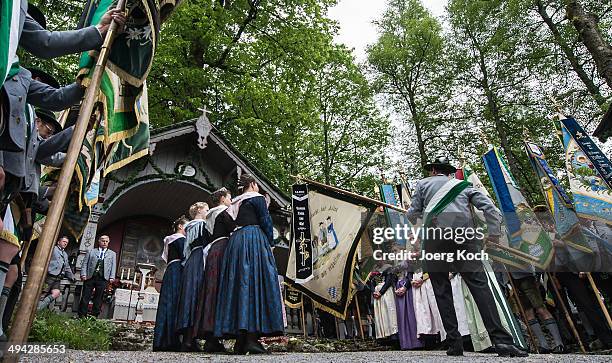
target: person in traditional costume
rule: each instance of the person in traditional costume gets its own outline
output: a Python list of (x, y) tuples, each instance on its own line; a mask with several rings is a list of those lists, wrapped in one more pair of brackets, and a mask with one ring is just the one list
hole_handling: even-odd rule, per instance
[(182, 273), (183, 269), (182, 263), (184, 258), (184, 254), (185, 232), (184, 228), (188, 221), (185, 217), (181, 217), (173, 223), (173, 227), (174, 233), (164, 238), (164, 246), (162, 258), (167, 264), (162, 283), (158, 305), (154, 332), (153, 351), (177, 351), (180, 347), (180, 342), (179, 337), (176, 333), (176, 325)]
[(278, 274), (271, 247), (273, 242), (273, 224), (264, 198), (259, 192), (259, 188), (253, 176), (244, 173), (238, 181), (238, 190), (241, 194), (233, 200), (226, 212), (234, 219), (237, 226), (230, 238), (225, 251), (221, 272), (215, 319), (215, 337), (238, 338), (233, 351), (238, 354), (259, 354), (268, 352), (259, 342), (260, 336), (276, 336), (283, 335), (284, 331)]
[[(555, 272), (554, 275), (560, 285), (561, 291), (566, 289), (569, 296), (579, 311), (583, 313), (590, 324), (596, 335), (597, 339), (590, 344), (591, 351), (600, 348), (608, 349), (612, 348), (612, 333), (601, 310), (598, 306), (595, 295), (587, 286), (586, 282), (581, 278), (578, 266), (575, 266), (575, 261), (579, 261), (586, 253), (570, 247), (564, 242), (556, 231), (554, 219), (546, 206), (535, 206), (534, 211), (536, 216), (549, 235), (555, 247), (554, 264), (552, 268)], [(554, 281), (549, 281), (549, 283), (557, 283)]]
[[(528, 349), (522, 330), (513, 312), (509, 303), (504, 294), (491, 265), (488, 261), (483, 261), (488, 282), (488, 286), (495, 298), (496, 307), (503, 327), (507, 331), (512, 335), (514, 344), (524, 350)], [(467, 321), (470, 334), (471, 341), (475, 352), (486, 351), (493, 347), (492, 343), (481, 316), (475, 301), (466, 283), (462, 281), (462, 288), (466, 312)]]
[(449, 273), (449, 278), (451, 283), (451, 287), (453, 296), (453, 302), (457, 319), (459, 332), (462, 337), (468, 337), (469, 339), (470, 331), (468, 325), (468, 321), (466, 309), (462, 287), (462, 279), (460, 274), (454, 273)]
[(217, 352), (226, 352), (225, 347), (214, 334), (214, 329), (216, 306), (219, 293), (219, 279), (225, 251), (230, 235), (236, 226), (234, 221), (231, 216), (227, 213), (227, 209), (231, 204), (231, 194), (229, 190), (225, 188), (221, 188), (212, 194), (212, 203), (216, 206), (209, 210), (206, 219), (206, 230), (212, 235), (210, 244), (204, 250), (205, 269), (204, 270), (204, 285), (200, 292), (196, 322), (198, 333), (197, 337), (206, 340), (203, 350), (210, 353)]
[(381, 339), (388, 338), (398, 333), (398, 324), (395, 300), (395, 289), (398, 279), (396, 274), (392, 272), (391, 265), (385, 264), (378, 269), (382, 275), (382, 281), (378, 282), (375, 287), (373, 292), (374, 304), (373, 302), (375, 323), (376, 339)]
[[(453, 239), (444, 238), (440, 230), (446, 228), (456, 229), (475, 228), (476, 225), (470, 209), (471, 205), (483, 212), (487, 222), (488, 240), (497, 244), (501, 231), (501, 214), (490, 199), (484, 193), (465, 181), (461, 181), (450, 177), (457, 169), (449, 164), (447, 157), (437, 157), (433, 163), (426, 164), (424, 168), (431, 175), (417, 183), (410, 208), (406, 214), (411, 223), (415, 224), (418, 218), (422, 219), (424, 229), (434, 228), (433, 238), (425, 238), (422, 246), (426, 254), (445, 253), (456, 256), (462, 250), (479, 254), (482, 250), (481, 242), (476, 237), (459, 244)], [(461, 273), (475, 299), (488, 331), (496, 346), (496, 351), (500, 356), (523, 357), (529, 355), (514, 345), (512, 337), (502, 326), (493, 296), (488, 288), (487, 280), (482, 263), (474, 259), (458, 259), (451, 261), (444, 259), (431, 259), (425, 261), (424, 269), (428, 272), (434, 288), (435, 297), (441, 314), (449, 346), (446, 355), (455, 356), (463, 355), (463, 342), (458, 329), (458, 324), (453, 301), (452, 286), (447, 274), (452, 271)]]
[(185, 225), (185, 229), (186, 237), (184, 251), (185, 256), (184, 267), (181, 282), (181, 290), (178, 310), (177, 325), (177, 332), (183, 335), (182, 345), (181, 349), (184, 351), (198, 351), (199, 347), (196, 340), (197, 333), (196, 320), (196, 311), (201, 290), (203, 285), (204, 267), (203, 249), (210, 241), (210, 235), (205, 227), (205, 219), (209, 210), (208, 204), (204, 202), (197, 202), (190, 207), (189, 212), (192, 220)]
[(414, 306), (413, 289), (411, 284), (413, 273), (407, 269), (402, 272), (400, 277), (397, 282), (395, 289), (398, 327), (398, 335), (401, 349), (404, 350), (419, 348), (423, 346), (422, 342), (418, 339), (417, 332), (417, 325)]
[(430, 340), (432, 336), (439, 335), (440, 340), (446, 340), (446, 335), (439, 310), (436, 301), (433, 288), (428, 274), (421, 271), (416, 271), (413, 275), (411, 282), (413, 293), (413, 300), (414, 304), (417, 328), (417, 337), (422, 341)]

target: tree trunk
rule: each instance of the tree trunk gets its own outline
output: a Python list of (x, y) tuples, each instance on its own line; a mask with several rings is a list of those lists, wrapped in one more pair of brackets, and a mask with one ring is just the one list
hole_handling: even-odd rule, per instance
[(428, 160), (427, 155), (425, 149), (425, 142), (423, 138), (423, 133), (421, 128), (420, 121), (416, 120), (415, 119), (414, 125), (417, 138), (418, 149), (420, 158), (421, 168), (422, 166), (422, 171), (425, 176), (427, 176), (424, 167), (427, 164)]
[(417, 138), (417, 145), (419, 153), (421, 168), (422, 172), (424, 176), (428, 176), (424, 168), (428, 161), (425, 146), (425, 141), (423, 135), (423, 131), (421, 125), (420, 113), (418, 112), (415, 97), (414, 91), (411, 86), (408, 91), (408, 102), (414, 125)]
[(598, 27), (598, 20), (596, 16), (586, 12), (578, 0), (565, 0), (566, 4), (566, 13), (567, 17), (573, 24), (579, 34), (581, 40), (587, 48), (594, 60), (597, 68), (598, 73), (606, 82), (608, 86), (612, 89), (612, 46), (606, 42)]
[(606, 99), (601, 94), (599, 88), (588, 75), (587, 73), (580, 64), (576, 56), (570, 46), (566, 43), (552, 19), (548, 14), (545, 6), (542, 2), (542, 0), (536, 0), (537, 11), (539, 13), (551, 32), (556, 42), (563, 52), (570, 63), (573, 69), (580, 79), (585, 85), (588, 91), (592, 96), (598, 105), (601, 106), (606, 103)]
[[(480, 82), (487, 99), (487, 114), (484, 116), (494, 123), (497, 132), (500, 140), (500, 145), (505, 152), (510, 170), (516, 180), (522, 174), (521, 167), (512, 150), (510, 142), (508, 138), (508, 133), (502, 119), (496, 97), (489, 84), (488, 72), (484, 58), (484, 56), (479, 51), (479, 66), (484, 79)], [(519, 189), (523, 195), (530, 202), (532, 201), (531, 194), (523, 187), (522, 183), (518, 183)]]

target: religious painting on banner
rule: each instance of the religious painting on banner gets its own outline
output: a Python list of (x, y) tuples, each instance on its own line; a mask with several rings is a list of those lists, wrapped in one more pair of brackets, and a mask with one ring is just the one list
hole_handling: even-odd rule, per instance
[[(486, 252), (488, 253), (492, 260), (499, 262), (516, 269), (523, 270), (530, 266), (506, 249), (487, 244), (486, 247)], [(458, 169), (455, 175), (456, 179), (465, 180), (471, 183), (473, 188), (477, 189), (491, 199), (489, 192), (481, 181), (477, 174), (473, 171), (469, 165), (465, 164), (459, 169)], [(471, 206), (472, 213), (478, 227), (483, 228), (486, 232), (487, 228), (486, 220), (483, 212), (480, 210)], [(509, 247), (509, 245), (505, 226), (502, 221), (502, 234), (500, 238), (499, 244), (504, 247)]]
[(609, 160), (574, 119), (570, 118), (559, 122), (561, 140), (565, 150), (565, 163), (576, 212), (579, 217), (588, 219), (596, 223), (607, 224), (609, 229), (612, 224), (612, 165)]
[(507, 165), (497, 148), (493, 148), (482, 157), (503, 216), (509, 241), (509, 248), (516, 250), (515, 257), (542, 269), (546, 269), (552, 260), (553, 256), (553, 248), (552, 241), (536, 217), (533, 211), (522, 194)]
[[(358, 244), (369, 220), (375, 208), (374, 204), (317, 184), (299, 184), (293, 187), (294, 194), (293, 203), (294, 210), (293, 221), (293, 241), (288, 262), (286, 281), (292, 287), (308, 295), (314, 302), (316, 307), (326, 311), (340, 318), (344, 318), (350, 299), (354, 293), (353, 275)], [(308, 258), (312, 258), (312, 272), (310, 277), (298, 275), (298, 271), (309, 266)], [(307, 201), (307, 208), (299, 201)], [(304, 282), (298, 283), (298, 278)], [(308, 214), (302, 215), (306, 210)]]

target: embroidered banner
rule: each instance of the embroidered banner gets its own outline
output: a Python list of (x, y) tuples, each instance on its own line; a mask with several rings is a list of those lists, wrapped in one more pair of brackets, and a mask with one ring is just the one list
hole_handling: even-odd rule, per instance
[[(297, 219), (293, 221), (295, 239), (290, 252), (286, 280), (292, 287), (306, 294), (315, 302), (315, 306), (340, 318), (345, 317), (349, 301), (354, 293), (353, 278), (357, 248), (367, 224), (375, 208), (373, 204), (344, 193), (335, 189), (329, 189), (320, 185), (308, 184), (307, 188), (302, 188), (300, 194), (307, 192), (307, 199), (308, 209), (304, 221), (309, 217), (311, 237), (312, 275), (307, 281), (298, 283), (298, 274), (297, 267), (302, 265), (303, 249), (300, 249), (301, 231), (297, 229), (296, 223)], [(296, 202), (295, 195), (293, 200), (294, 206)], [(300, 211), (306, 213), (306, 209)], [(308, 238), (304, 233), (304, 239)]]
[(610, 162), (583, 131), (573, 118), (560, 121), (560, 135), (565, 151), (565, 163), (576, 212), (581, 217), (589, 219), (597, 223), (605, 223), (612, 226), (612, 187), (610, 187)]
[(303, 294), (299, 291), (290, 287), (291, 286), (285, 286), (285, 297), (284, 301), (286, 306), (290, 308), (297, 309), (302, 308), (303, 302)]
[[(389, 227), (396, 228), (403, 228), (403, 226), (407, 225), (411, 228), (411, 224), (407, 219), (406, 215), (396, 210), (388, 208), (384, 208), (385, 213)], [(379, 189), (381, 200), (388, 204), (401, 207), (401, 203), (397, 194), (396, 193), (396, 186), (389, 184), (382, 184)], [(399, 239), (396, 235), (395, 242), (401, 249), (411, 249), (411, 246), (408, 246), (408, 241), (403, 234), (400, 234)]]
[(552, 260), (553, 256), (553, 248), (551, 239), (540, 223), (518, 187), (508, 167), (496, 148), (492, 148), (483, 157), (487, 172), (492, 183), (496, 198), (500, 206), (506, 227), (509, 240), (509, 247), (519, 251), (515, 256), (541, 269), (546, 269)]
[(313, 247), (311, 235), (311, 226), (308, 195), (308, 186), (305, 184), (297, 184), (292, 186), (292, 209), (293, 233), (292, 250), (297, 253), (295, 260), (295, 274), (294, 278), (296, 283), (303, 283), (308, 281), (313, 278), (313, 261), (317, 256), (312, 254), (319, 251), (313, 251)]
[(576, 121), (575, 119), (571, 118), (560, 121), (562, 126), (571, 136), (591, 163), (591, 165), (607, 185), (608, 187), (612, 189), (612, 164), (608, 158), (602, 152), (588, 135)]
[(570, 246), (583, 252), (592, 253), (592, 250), (582, 232), (579, 220), (574, 208), (571, 200), (551, 170), (540, 147), (532, 142), (525, 142), (525, 146), (532, 166), (537, 175), (548, 206), (554, 218), (556, 230), (562, 240)]
[[(520, 259), (508, 250), (488, 244), (486, 246), (486, 251), (493, 260), (518, 269), (523, 270), (528, 268), (530, 264), (526, 264), (524, 260)], [(463, 165), (462, 169), (458, 169), (455, 175), (457, 179), (465, 180), (471, 183), (473, 188), (477, 189), (490, 198), (491, 197), (488, 191), (475, 172), (467, 165)], [(487, 227), (486, 220), (482, 211), (472, 206), (473, 216), (478, 227), (482, 228), (486, 231)], [(502, 223), (502, 234), (500, 238), (499, 244), (505, 247), (509, 247), (505, 224)]]

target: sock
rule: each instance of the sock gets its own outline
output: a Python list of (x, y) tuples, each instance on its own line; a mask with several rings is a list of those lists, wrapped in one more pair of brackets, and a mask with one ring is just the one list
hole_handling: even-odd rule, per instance
[(49, 295), (44, 298), (45, 299), (40, 300), (37, 309), (39, 311), (47, 307), (55, 300), (53, 296), (54, 295)]
[[(2, 294), (0, 297), (0, 336), (4, 334), (1, 323), (3, 318), (4, 312), (10, 291), (5, 294), (3, 287)], [(0, 286), (4, 286), (4, 284), (9, 267), (9, 263), (4, 262), (0, 260)]]
[(555, 345), (555, 347), (563, 345), (563, 343), (557, 324), (555, 320), (551, 318), (543, 321), (543, 324), (550, 333), (552, 335)]
[(537, 319), (533, 319), (533, 320), (528, 321), (529, 326), (531, 330), (536, 337), (538, 339), (540, 348), (549, 349), (550, 349), (546, 338), (543, 333), (540, 325), (538, 320)]

